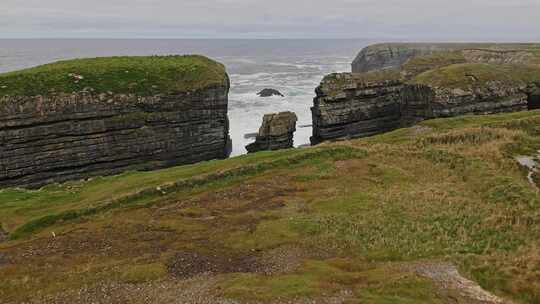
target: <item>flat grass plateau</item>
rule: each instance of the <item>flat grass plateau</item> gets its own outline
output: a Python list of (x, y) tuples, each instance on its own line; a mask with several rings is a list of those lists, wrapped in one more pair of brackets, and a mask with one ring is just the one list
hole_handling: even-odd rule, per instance
[(228, 78), (223, 65), (205, 57), (197, 55), (175, 56), (163, 56), (107, 57), (67, 60), (57, 62), (23, 70), (0, 74), (0, 96), (44, 96), (62, 93), (68, 94), (81, 92), (97, 94), (103, 93), (126, 94), (135, 94), (141, 96), (149, 96), (159, 94), (171, 94), (202, 89), (212, 86), (223, 86), (228, 85)]

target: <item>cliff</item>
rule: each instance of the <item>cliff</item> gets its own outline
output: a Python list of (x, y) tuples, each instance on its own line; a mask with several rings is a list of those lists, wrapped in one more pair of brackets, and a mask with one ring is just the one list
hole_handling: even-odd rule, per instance
[(438, 53), (458, 52), (465, 51), (467, 57), (470, 59), (483, 62), (491, 61), (491, 63), (497, 62), (502, 63), (518, 62), (523, 62), (530, 59), (526, 50), (535, 48), (536, 44), (508, 44), (486, 43), (383, 43), (369, 46), (360, 51), (352, 64), (352, 72), (357, 73), (362, 73), (377, 70), (399, 68), (409, 60), (415, 57), (437, 54)]
[[(314, 126), (313, 130), (312, 143), (316, 144), (326, 140), (369, 136), (402, 127), (410, 126), (422, 120), (443, 117), (449, 117), (468, 114), (488, 114), (519, 111), (538, 108), (538, 93), (537, 88), (540, 81), (540, 48), (528, 44), (526, 50), (509, 50), (510, 45), (505, 45), (500, 49), (470, 49), (456, 50), (458, 45), (421, 45), (422, 48), (410, 48), (406, 45), (401, 45), (391, 52), (403, 54), (414, 55), (400, 64), (399, 68), (386, 68), (402, 61), (402, 57), (397, 61), (383, 61), (373, 64), (370, 68), (380, 67), (380, 70), (363, 73), (346, 73), (327, 75), (316, 90), (312, 113)], [(367, 50), (379, 49), (379, 45)], [(451, 50), (445, 52), (443, 46)]]
[(253, 143), (246, 146), (247, 151), (250, 153), (261, 151), (266, 151), (293, 148), (293, 141), (294, 133), (296, 130), (296, 123), (298, 119), (295, 113), (291, 112), (282, 112), (280, 113), (268, 114), (264, 115), (262, 124), (256, 137), (256, 141)]
[(316, 90), (317, 96), (314, 100), (314, 106), (312, 107), (313, 135), (311, 139), (312, 144), (317, 144), (326, 139), (369, 136), (382, 132), (392, 130), (399, 127), (400, 106), (396, 101), (399, 97), (402, 82), (394, 75), (390, 75), (386, 78), (382, 75), (375, 75), (371, 78), (365, 78), (358, 74), (345, 73), (341, 74), (332, 74), (324, 78), (320, 85)]
[(218, 158), (227, 157), (226, 147), (229, 140), (227, 111), (229, 82), (224, 66), (201, 56), (170, 56), (166, 57), (123, 57), (71, 60), (0, 75), (0, 176), (0, 186), (19, 186), (36, 187), (50, 183), (118, 173), (128, 170), (148, 170)]

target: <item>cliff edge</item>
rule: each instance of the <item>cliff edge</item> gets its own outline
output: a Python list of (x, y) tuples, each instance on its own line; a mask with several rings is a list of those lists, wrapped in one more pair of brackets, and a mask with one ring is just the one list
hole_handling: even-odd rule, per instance
[[(532, 58), (527, 55), (527, 50), (533, 49), (538, 46), (534, 44), (510, 44), (488, 43), (383, 43), (371, 45), (362, 49), (352, 63), (352, 73), (362, 73), (376, 70), (402, 68), (400, 67), (412, 58), (440, 53), (457, 52), (464, 52), (469, 59), (476, 57), (477, 61), (493, 61), (499, 58), (507, 63), (514, 62), (527, 62)], [(483, 56), (486, 58), (479, 58)]]
[(368, 47), (361, 52), (359, 70), (371, 70), (363, 73), (339, 73), (326, 76), (316, 90), (316, 95), (312, 109), (313, 127), (312, 143), (316, 144), (326, 140), (369, 136), (402, 127), (410, 126), (422, 120), (443, 117), (450, 117), (468, 114), (488, 114), (520, 111), (539, 108), (538, 88), (540, 83), (540, 45), (527, 44), (517, 45), (474, 44), (387, 44)]
[(202, 56), (154, 56), (150, 57), (121, 57), (82, 59), (58, 62), (20, 71), (0, 74), (0, 186), (21, 186), (36, 187), (51, 183), (102, 175), (114, 174), (128, 170), (148, 170), (170, 166), (226, 157), (229, 137), (227, 112), (229, 81), (223, 65)]

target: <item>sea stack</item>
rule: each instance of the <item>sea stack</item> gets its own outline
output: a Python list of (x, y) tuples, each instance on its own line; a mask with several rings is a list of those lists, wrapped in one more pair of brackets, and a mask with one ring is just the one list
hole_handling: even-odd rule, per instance
[(313, 127), (312, 145), (325, 141), (369, 136), (393, 130), (400, 127), (407, 127), (423, 120), (442, 117), (450, 117), (469, 114), (488, 114), (519, 111), (538, 108), (540, 104), (538, 90), (540, 82), (540, 45), (529, 44), (380, 44), (368, 47), (361, 51), (353, 64), (353, 73), (339, 73), (326, 76), (316, 90), (316, 95), (312, 109)]
[(248, 153), (252, 153), (260, 151), (271, 150), (276, 150), (292, 148), (293, 146), (293, 137), (296, 130), (296, 123), (298, 119), (295, 113), (291, 112), (283, 112), (279, 113), (269, 114), (264, 115), (262, 124), (256, 137), (256, 141), (246, 147)]
[(150, 57), (113, 57), (64, 61), (0, 75), (0, 187), (14, 186), (37, 187), (50, 183), (86, 178), (93, 176), (115, 174), (129, 170), (149, 170), (213, 159), (228, 157), (229, 127), (227, 115), (229, 80), (223, 65), (202, 56), (154, 56)]

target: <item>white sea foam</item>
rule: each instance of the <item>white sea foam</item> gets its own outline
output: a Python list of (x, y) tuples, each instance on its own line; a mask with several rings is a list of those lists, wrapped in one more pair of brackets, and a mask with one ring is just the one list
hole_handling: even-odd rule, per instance
[[(233, 141), (233, 155), (238, 155), (246, 153), (245, 146), (254, 140), (244, 138), (244, 134), (257, 132), (264, 114), (286, 111), (294, 111), (299, 118), (298, 125), (312, 125), (312, 119), (310, 109), (315, 95), (314, 90), (326, 73), (346, 71), (350, 68), (350, 63), (341, 57), (333, 58), (328, 56), (323, 59), (312, 56), (308, 58), (294, 58), (290, 62), (278, 61), (263, 61), (255, 63), (259, 68), (259, 72), (251, 73), (252, 74), (240, 73), (231, 74), (231, 91), (229, 97), (230, 134)], [(295, 146), (309, 144), (309, 139), (312, 133), (312, 127), (297, 128), (294, 140)], [(265, 88), (271, 88), (276, 89), (283, 93), (285, 97), (276, 97), (260, 98), (256, 93)], [(243, 66), (248, 70), (258, 70), (252, 67)]]

